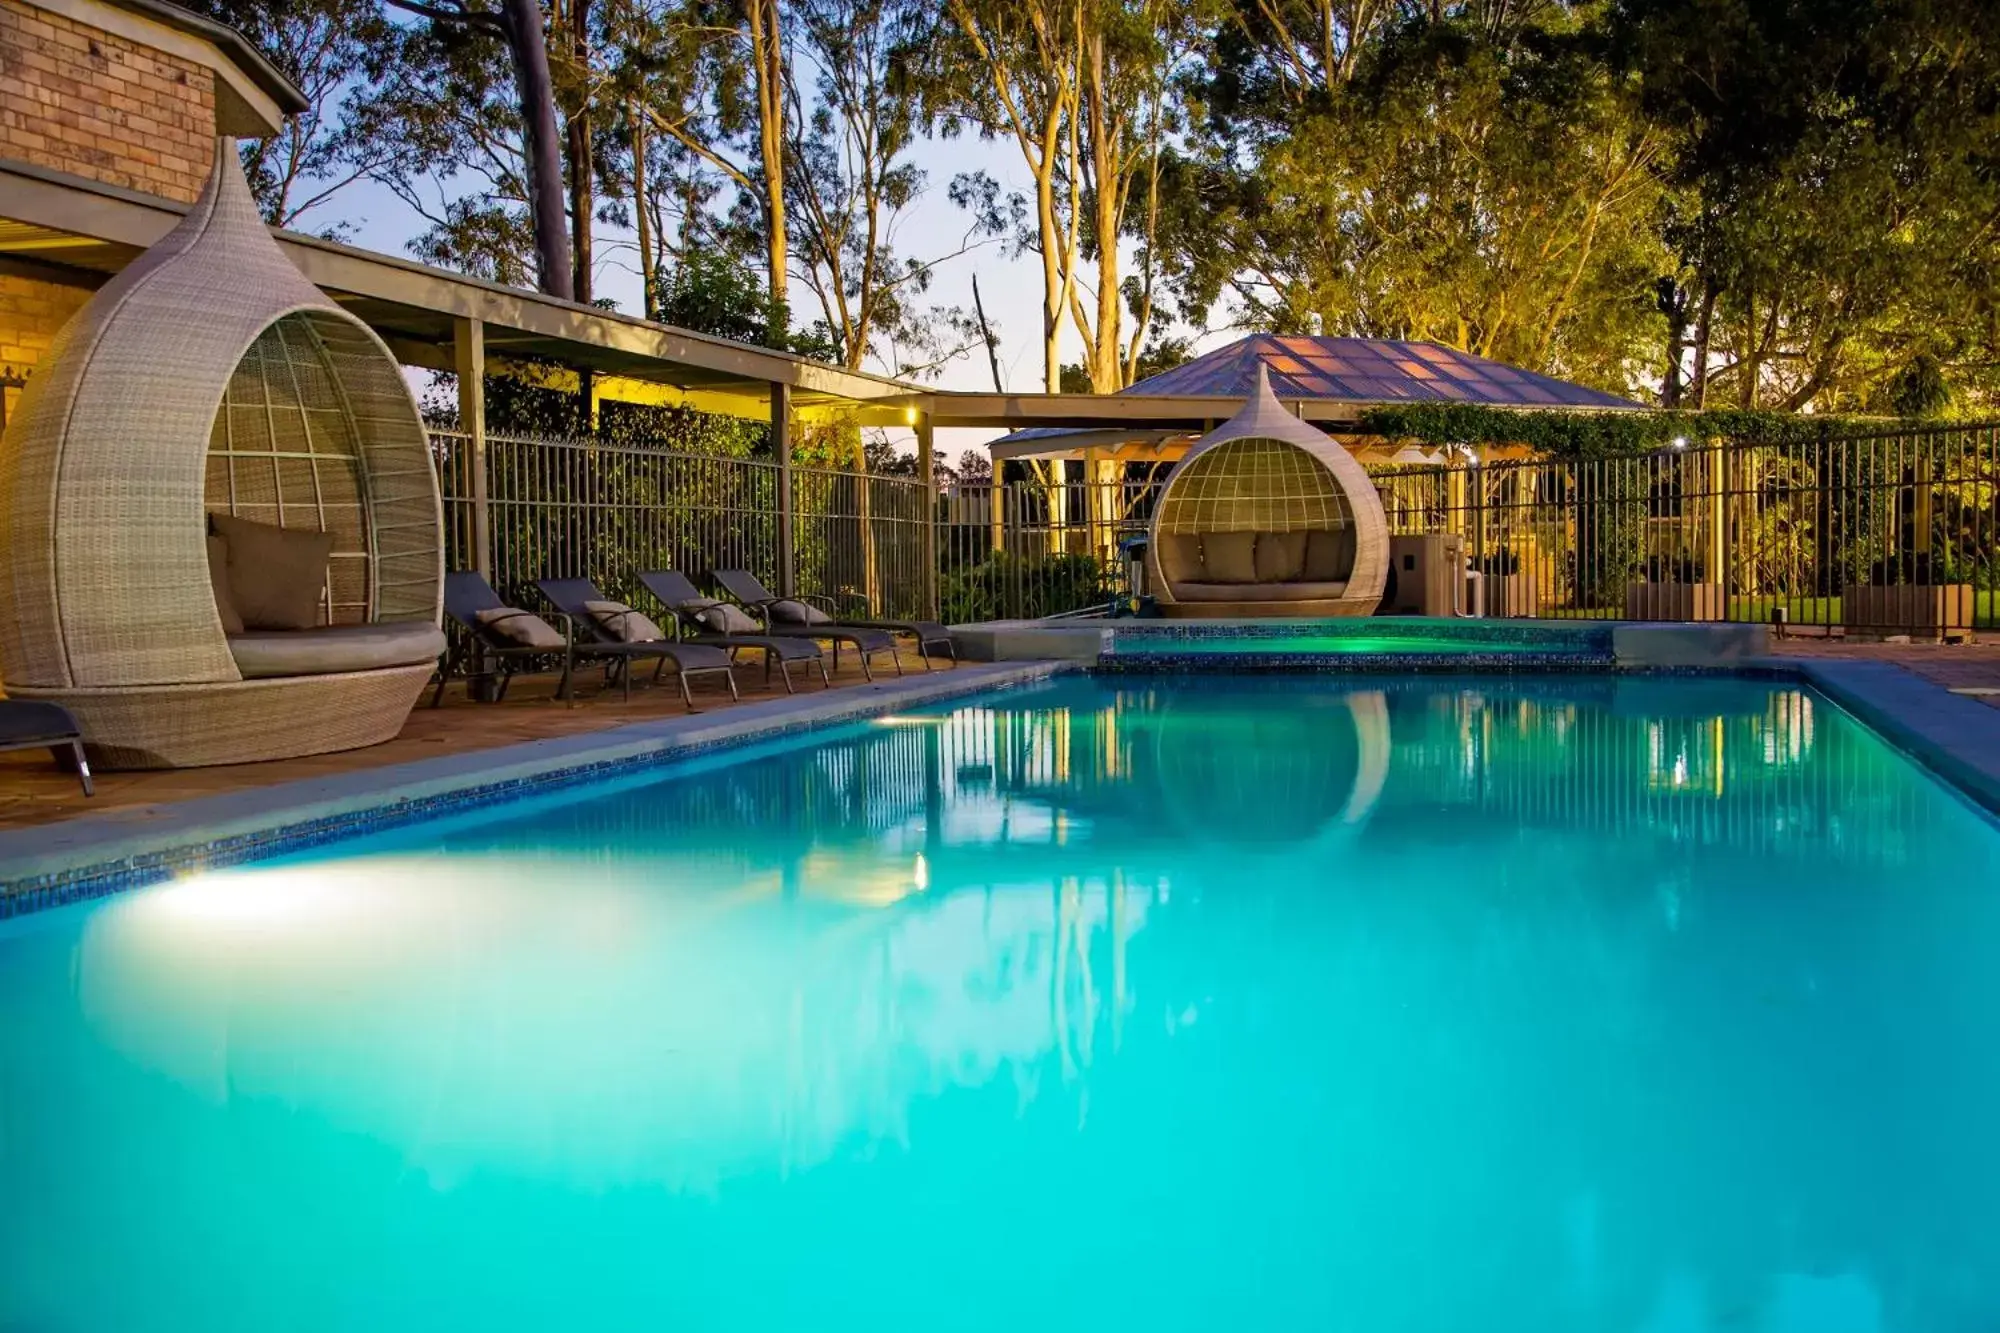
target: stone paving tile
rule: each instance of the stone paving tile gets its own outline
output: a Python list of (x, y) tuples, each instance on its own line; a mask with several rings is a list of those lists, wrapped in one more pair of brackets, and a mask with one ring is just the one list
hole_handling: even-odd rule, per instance
[(1786, 639), (1773, 642), (1773, 655), (1808, 660), (1862, 660), (1895, 664), (1937, 685), (1992, 707), (2000, 708), (2000, 642), (1947, 645), (1930, 643), (1898, 644), (1806, 639)]
[[(367, 749), (256, 764), (151, 772), (100, 773), (95, 799), (84, 799), (75, 778), (56, 769), (44, 751), (0, 753), (0, 831), (127, 807), (193, 799), (306, 778), (325, 777), (524, 742), (572, 736), (683, 714), (679, 692), (670, 680), (656, 686), (636, 684), (628, 704), (617, 690), (598, 690), (596, 674), (584, 673), (575, 708), (566, 708), (554, 698), (555, 676), (517, 677), (504, 704), (476, 704), (465, 698), (462, 684), (452, 685), (440, 709), (427, 708), (428, 692), (396, 739)], [(765, 687), (760, 670), (749, 666), (737, 673), (744, 704), (785, 695), (781, 683)], [(729, 697), (711, 682), (694, 686), (696, 706), (705, 713), (730, 709)], [(867, 684), (851, 654), (844, 654), (834, 689), (857, 689)], [(905, 675), (923, 675), (923, 659), (909, 651), (901, 657)], [(880, 661), (875, 664), (876, 679), (894, 679), (895, 669)], [(816, 678), (810, 686), (798, 675), (800, 696), (822, 692)]]

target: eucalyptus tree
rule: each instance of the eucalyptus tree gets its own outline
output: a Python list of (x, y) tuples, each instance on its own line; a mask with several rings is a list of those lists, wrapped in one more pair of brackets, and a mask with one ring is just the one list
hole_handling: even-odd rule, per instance
[(1642, 81), (1647, 112), (1676, 142), (1675, 184), (1702, 225), (1669, 230), (1690, 289), (1703, 294), (1692, 315), (1688, 379), (1735, 406), (1881, 411), (1936, 400), (1938, 376), (1973, 391), (1990, 391), (2000, 293), (2000, 65), (2000, 17), (1986, 0), (1709, 0), (1693, 7), (1673, 0), (1617, 0), (1608, 22), (1617, 50)]
[[(1652, 359), (1661, 322), (1647, 295), (1669, 264), (1656, 230), (1668, 136), (1639, 116), (1633, 82), (1605, 64), (1586, 7), (1561, 5), (1292, 6), (1290, 11), (1243, 0), (1189, 99), (1196, 113), (1186, 149), (1164, 165), (1169, 197), (1163, 229), (1175, 289), (1194, 318), (1205, 319), (1224, 301), (1228, 320), (1274, 330), (1424, 339), (1624, 389)], [(1335, 25), (1334, 35), (1309, 44), (1271, 13), (1310, 11)]]
[[(390, 6), (428, 20), (427, 27), (396, 42), (398, 61), (382, 113), (399, 118), (421, 156), (400, 159), (384, 178), (433, 224), (428, 246), (435, 258), (455, 256), (502, 271), (517, 263), (511, 242), (523, 230), (502, 201), (517, 199), (524, 203), (538, 289), (566, 300), (574, 297), (562, 164), (543, 10), (532, 0), (386, 0)], [(487, 179), (490, 202), (446, 197), (430, 207), (415, 180), (429, 168), (448, 177), (463, 168)], [(509, 100), (495, 76), (495, 55), (503, 55), (514, 86)]]
[[(273, 137), (244, 141), (239, 147), (246, 176), (267, 223), (288, 228), (312, 227), (339, 193), (388, 166), (398, 150), (394, 129), (375, 114), (372, 102), (379, 74), (375, 60), (392, 35), (376, 0), (190, 0), (190, 8), (236, 28), (287, 75), (304, 96), (305, 110), (288, 118)], [(329, 239), (342, 239), (352, 232), (346, 221), (333, 221), (320, 228)]]
[(767, 338), (779, 346), (788, 338), (790, 262), (785, 190), (788, 59), (780, 0), (685, 0), (662, 13), (651, 46), (644, 98), (632, 104), (653, 129), (732, 184), (749, 217), (738, 231), (751, 230), (764, 261)]
[(956, 244), (938, 254), (899, 254), (897, 238), (902, 225), (927, 192), (928, 177), (910, 156), (921, 129), (918, 83), (908, 72), (927, 30), (923, 0), (791, 0), (788, 17), (795, 60), (787, 120), (788, 212), (800, 282), (812, 295), (840, 362), (857, 370), (872, 358), (897, 375), (924, 376), (982, 341), (974, 320), (959, 309), (925, 303), (938, 269), (1006, 228), (1006, 219), (990, 198), (975, 208)]
[[(1093, 390), (1110, 393), (1128, 383), (1139, 349), (1122, 336), (1129, 305), (1142, 333), (1153, 324), (1151, 270), (1132, 288), (1121, 281), (1121, 247), (1133, 223), (1134, 190), (1153, 180), (1153, 166), (1176, 125), (1176, 73), (1197, 44), (1206, 0), (944, 0), (926, 68), (927, 105), (934, 125), (947, 137), (968, 131), (1016, 145), (1032, 182), (1031, 222), (1015, 250), (1038, 255), (1042, 279), (1042, 346), (1045, 389), (1056, 392), (1061, 384), (1060, 344), (1067, 323), (1084, 343), (1083, 363)], [(1139, 216), (1150, 225), (1158, 210), (1147, 208)], [(1142, 244), (1141, 255), (1149, 263), (1153, 249)]]

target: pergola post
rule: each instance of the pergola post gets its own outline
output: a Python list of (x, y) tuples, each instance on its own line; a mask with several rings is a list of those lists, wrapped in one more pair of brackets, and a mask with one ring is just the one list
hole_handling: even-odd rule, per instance
[(1004, 466), (1003, 460), (994, 459), (992, 466), (992, 472), (989, 487), (989, 509), (990, 543), (992, 553), (996, 555), (1004, 553), (1006, 546), (1005, 486), (1002, 479)]
[(453, 350), (457, 385), (460, 428), (466, 438), (472, 511), (471, 560), (474, 570), (490, 582), (493, 575), (493, 562), (484, 387), (485, 370), (484, 327), (480, 320), (458, 316), (454, 319)]
[(934, 437), (930, 415), (926, 413), (918, 415), (915, 425), (917, 448), (917, 468), (921, 483), (920, 494), (924, 508), (921, 535), (922, 568), (921, 587), (923, 614), (932, 618), (938, 615), (937, 516), (938, 509), (934, 459)]
[(854, 437), (855, 447), (856, 523), (861, 559), (862, 593), (869, 615), (881, 614), (881, 592), (878, 553), (874, 526), (872, 481), (867, 462), (865, 441), (857, 428)]
[(777, 552), (779, 592), (787, 598), (796, 596), (795, 561), (795, 511), (789, 386), (781, 382), (772, 382), (770, 388), (770, 412), (772, 447), (777, 466)]

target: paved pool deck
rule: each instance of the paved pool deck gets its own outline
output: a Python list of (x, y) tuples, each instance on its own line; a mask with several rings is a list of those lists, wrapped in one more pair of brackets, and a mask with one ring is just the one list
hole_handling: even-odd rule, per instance
[(636, 721), (609, 708), (598, 712), (596, 728), (575, 727), (576, 710), (546, 704), (536, 712), (553, 735), (398, 762), (396, 742), (350, 753), (338, 771), (284, 778), (285, 763), (238, 766), (229, 786), (183, 799), (112, 803), (67, 817), (0, 832), (0, 918), (187, 873), (408, 823), (437, 814), (529, 796), (564, 785), (637, 774), (652, 766), (730, 746), (860, 720), (972, 693), (1038, 682), (1062, 668), (1056, 663), (1007, 663), (958, 667), (883, 679), (864, 685), (763, 698), (691, 715), (678, 712), (678, 694), (668, 687), (676, 711)]

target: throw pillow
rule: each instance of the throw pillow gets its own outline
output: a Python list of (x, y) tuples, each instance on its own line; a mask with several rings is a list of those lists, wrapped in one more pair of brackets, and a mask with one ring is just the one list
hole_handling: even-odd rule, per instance
[(629, 643), (646, 643), (662, 641), (667, 637), (660, 626), (645, 614), (618, 602), (593, 600), (584, 602), (584, 608), (611, 639)]
[(210, 515), (211, 528), (227, 546), (228, 583), (232, 602), (245, 628), (252, 630), (305, 630), (318, 625), (321, 596), (326, 584), (333, 539), (329, 533), (299, 529), (287, 529), (220, 514)]
[(566, 646), (563, 635), (546, 621), (531, 613), (513, 607), (495, 607), (478, 611), (474, 617), (481, 626), (507, 642), (530, 648), (560, 651)]
[(704, 627), (712, 632), (727, 634), (759, 634), (762, 627), (742, 608), (731, 603), (712, 601), (697, 606), (694, 610), (695, 617)]
[(245, 625), (235, 607), (228, 583), (228, 546), (221, 537), (211, 533), (206, 538), (207, 554), (212, 591), (220, 620), (227, 636), (235, 636), (245, 633)]
[(1302, 578), (1306, 561), (1307, 532), (1295, 532), (1258, 534), (1254, 561), (1258, 583), (1273, 584), (1297, 582)]
[(1162, 535), (1159, 555), (1161, 570), (1169, 582), (1202, 582), (1207, 579), (1200, 535), (1192, 533), (1169, 533)]
[(1333, 582), (1346, 579), (1351, 572), (1354, 552), (1352, 528), (1343, 527), (1330, 530), (1314, 530), (1309, 533), (1304, 562), (1304, 579), (1310, 582)]
[(1249, 532), (1206, 533), (1203, 542), (1208, 582), (1249, 584), (1257, 581), (1255, 553), (1257, 534)]

